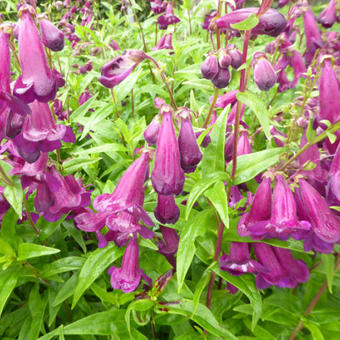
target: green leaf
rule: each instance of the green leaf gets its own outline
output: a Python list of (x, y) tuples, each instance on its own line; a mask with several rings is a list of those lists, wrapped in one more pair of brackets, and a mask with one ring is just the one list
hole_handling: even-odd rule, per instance
[(242, 21), (238, 23), (233, 24), (229, 25), (231, 26), (231, 28), (238, 30), (250, 30), (259, 24), (259, 19), (252, 13), (249, 17)]
[(257, 117), (266, 136), (268, 140), (269, 139), (271, 138), (270, 130), (269, 115), (267, 108), (264, 102), (260, 99), (258, 95), (255, 94), (248, 91), (245, 92), (238, 92), (237, 95), (237, 99), (241, 102), (247, 106), (254, 112)]
[(0, 317), (1, 315), (6, 302), (16, 285), (19, 275), (20, 272), (18, 267), (16, 266), (11, 266), (4, 271), (0, 272)]
[(22, 208), (23, 196), (23, 192), (20, 179), (19, 177), (13, 177), (12, 180), (13, 185), (9, 186), (6, 186), (3, 193), (5, 197), (10, 204), (13, 208), (21, 220), (22, 216)]
[(79, 278), (73, 298), (72, 309), (74, 308), (78, 301), (85, 291), (104, 271), (109, 265), (123, 255), (124, 249), (118, 247), (112, 244), (110, 244), (104, 248), (100, 248), (91, 253), (89, 257), (87, 258), (80, 271)]
[(190, 266), (192, 261), (195, 254), (196, 247), (195, 246), (195, 239), (199, 236), (203, 235), (207, 227), (213, 218), (212, 212), (210, 209), (199, 213), (188, 221), (184, 225), (180, 235), (180, 239), (177, 254), (177, 270), (178, 292), (180, 292), (184, 282), (186, 274)]
[(71, 117), (72, 121), (78, 121), (78, 119), (86, 114), (89, 110), (89, 109), (94, 107), (94, 103), (96, 99), (97, 95), (96, 93), (94, 96), (87, 101), (82, 105), (77, 108), (72, 114)]
[(261, 296), (259, 290), (255, 287), (254, 279), (251, 275), (234, 276), (225, 271), (220, 270), (218, 264), (215, 264), (212, 269), (218, 276), (229, 282), (235, 286), (247, 296), (252, 306), (253, 310), (252, 329), (254, 329), (262, 313), (262, 301)]
[(40, 245), (31, 243), (21, 243), (18, 248), (18, 261), (22, 261), (31, 258), (49, 255), (58, 253), (61, 250), (53, 248)]
[(331, 294), (332, 292), (332, 287), (334, 276), (334, 266), (335, 262), (334, 255), (332, 254), (321, 254), (321, 258), (324, 269), (325, 267), (327, 281), (328, 283), (328, 289)]
[(101, 157), (91, 158), (90, 159), (87, 157), (75, 157), (65, 161), (63, 164), (64, 169), (66, 174), (74, 173), (74, 172), (87, 166), (95, 163), (100, 161), (102, 159)]
[(73, 274), (70, 278), (70, 279), (66, 281), (64, 285), (61, 287), (56, 296), (53, 302), (52, 306), (55, 307), (62, 303), (63, 302), (68, 298), (73, 295), (73, 294), (75, 290), (78, 279), (78, 275), (77, 274)]
[(321, 331), (321, 330), (317, 324), (312, 322), (313, 321), (306, 321), (304, 325), (310, 331), (313, 340), (323, 340), (325, 339)]
[(222, 112), (215, 123), (210, 134), (211, 141), (207, 148), (204, 151), (202, 160), (200, 164), (200, 168), (202, 169), (203, 177), (208, 177), (214, 172), (224, 172), (225, 168), (224, 145), (225, 147), (225, 134), (226, 130), (227, 114), (229, 110), (229, 106), (227, 106)]
[(226, 173), (224, 172), (215, 172), (212, 177), (206, 178), (197, 182), (192, 189), (188, 198), (185, 215), (185, 218), (187, 221), (193, 206), (199, 197), (211, 186), (215, 183), (220, 180), (226, 180), (227, 178)]
[(127, 151), (127, 150), (123, 145), (115, 143), (106, 143), (108, 144), (104, 144), (87, 149), (82, 150), (74, 153), (76, 155), (89, 154), (108, 153), (114, 153), (120, 151)]
[(228, 204), (228, 201), (224, 183), (221, 181), (217, 181), (214, 186), (207, 191), (206, 191), (205, 195), (209, 200), (212, 204), (218, 213), (222, 221), (227, 229), (229, 228)]
[(12, 246), (12, 247), (15, 251), (17, 249), (17, 245), (19, 240), (17, 235), (16, 234), (16, 228), (17, 224), (18, 216), (12, 207), (6, 213), (3, 218), (1, 224), (1, 228), (0, 232), (3, 239)]
[[(182, 315), (190, 319), (195, 322), (204, 329), (213, 335), (219, 338), (224, 339), (231, 339), (236, 340), (237, 338), (230, 332), (219, 324), (210, 310), (206, 306), (199, 304), (196, 311), (193, 316), (194, 306), (192, 300), (182, 299), (180, 304), (166, 305), (167, 313), (174, 314)], [(159, 312), (162, 312), (162, 308), (165, 306), (159, 305)]]
[(211, 276), (211, 269), (209, 266), (203, 273), (201, 277), (197, 283), (195, 289), (193, 297), (193, 315), (194, 315), (198, 307), (199, 301), (202, 293), (204, 289), (208, 284), (209, 280)]
[(0, 238), (0, 254), (4, 254), (6, 256), (10, 258), (14, 258), (16, 257), (16, 253), (15, 252), (9, 243), (7, 242), (2, 238)]
[(186, 10), (190, 10), (192, 5), (192, 0), (183, 0), (183, 6)]
[(41, 276), (46, 277), (53, 276), (57, 274), (58, 274), (75, 270), (77, 270), (84, 264), (85, 260), (83, 257), (75, 256), (68, 256), (47, 264), (43, 266), (42, 270), (40, 270)]
[[(242, 155), (237, 157), (237, 169), (236, 174), (233, 180), (233, 185), (237, 185), (248, 181), (253, 178), (260, 173), (266, 170), (270, 167), (276, 164), (279, 160), (281, 155), (286, 152), (286, 148), (274, 148), (253, 153), (249, 154)], [(231, 174), (232, 166), (232, 162), (229, 162), (226, 169), (227, 173)]]

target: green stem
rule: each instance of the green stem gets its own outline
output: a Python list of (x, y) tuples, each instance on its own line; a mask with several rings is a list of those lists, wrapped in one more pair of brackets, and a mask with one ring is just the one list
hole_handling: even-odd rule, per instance
[(207, 128), (207, 127), (210, 122), (213, 111), (218, 97), (219, 89), (217, 88), (215, 88), (212, 101), (210, 105), (209, 111), (207, 116), (204, 122), (203, 127), (203, 128)]
[(36, 234), (37, 235), (39, 236), (40, 232), (38, 228), (35, 225), (32, 218), (27, 201), (28, 200), (24, 199), (24, 204), (27, 216), (29, 222), (32, 227), (32, 228)]

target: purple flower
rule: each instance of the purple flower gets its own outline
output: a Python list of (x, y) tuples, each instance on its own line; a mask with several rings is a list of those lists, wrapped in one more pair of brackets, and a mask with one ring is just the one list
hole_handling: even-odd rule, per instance
[(130, 50), (132, 51), (125, 52), (120, 56), (113, 59), (104, 65), (101, 69), (101, 75), (98, 79), (101, 84), (108, 88), (111, 88), (117, 85), (125, 79), (137, 66), (141, 62), (147, 57), (144, 52), (137, 50)]
[(322, 24), (323, 27), (328, 28), (332, 27), (336, 20), (336, 12), (337, 0), (330, 0), (329, 4), (328, 5), (321, 13), (318, 18), (318, 22)]
[[(152, 48), (153, 52), (155, 50), (168, 49), (173, 50), (172, 41), (172, 33), (165, 33), (158, 42), (155, 47)], [(173, 54), (173, 52), (169, 53), (172, 54)]]
[(313, 232), (323, 241), (327, 243), (334, 243), (340, 241), (340, 218), (333, 213), (328, 206), (324, 199), (309, 183), (302, 179), (299, 180), (300, 188), (295, 188), (296, 195), (298, 195), (301, 203), (302, 214), (306, 217), (311, 224)]
[[(238, 90), (233, 90), (223, 95), (219, 95), (216, 102), (215, 107), (224, 108), (230, 104), (233, 105), (236, 101), (236, 96), (238, 92)], [(209, 99), (210, 103), (212, 101), (212, 97), (210, 97)]]
[(243, 215), (239, 221), (237, 228), (238, 234), (243, 237), (250, 236), (252, 235), (251, 230), (250, 232), (249, 227), (255, 227), (259, 225), (261, 226), (264, 225), (270, 216), (271, 206), (271, 182), (270, 178), (264, 178), (262, 182), (259, 186), (256, 193), (249, 212)]
[(151, 2), (151, 9), (153, 13), (157, 15), (157, 14), (161, 14), (161, 13), (165, 12), (166, 8), (166, 2), (161, 0), (156, 0)]
[(160, 118), (157, 114), (152, 120), (151, 122), (145, 130), (144, 133), (144, 137), (146, 141), (149, 145), (156, 145), (160, 129), (161, 125)]
[(254, 260), (250, 259), (249, 247), (249, 243), (231, 242), (230, 246), (229, 255), (223, 254), (219, 261), (219, 265), (222, 270), (227, 271), (232, 275), (237, 276), (247, 273), (258, 273), (264, 270), (263, 266)]
[(264, 54), (258, 52), (254, 55), (254, 59), (253, 74), (254, 81), (258, 87), (261, 91), (267, 91), (271, 88), (273, 87), (277, 80), (277, 76), (273, 67), (269, 61), (267, 59)]
[(300, 230), (309, 230), (311, 227), (310, 223), (306, 221), (298, 221), (297, 217), (295, 200), (292, 192), (282, 175), (276, 176), (276, 183), (273, 192), (273, 196), (270, 220), (266, 224), (250, 226), (247, 229), (251, 231), (253, 239), (262, 239), (263, 237), (270, 238), (279, 238), (282, 240), (287, 240), (292, 232)]
[(219, 67), (219, 69), (215, 77), (211, 80), (214, 86), (217, 88), (221, 89), (226, 87), (227, 86), (228, 86), (230, 79), (230, 73), (228, 69), (224, 69)]
[(231, 59), (231, 65), (234, 69), (238, 69), (242, 64), (242, 54), (234, 44), (230, 44), (227, 48), (228, 53)]
[(218, 61), (216, 56), (214, 55), (209, 55), (202, 64), (201, 67), (201, 73), (203, 78), (210, 79), (210, 80), (214, 78), (217, 74), (219, 70)]
[(326, 195), (327, 201), (330, 205), (333, 205), (340, 206), (340, 144), (338, 147), (335, 155), (332, 162), (329, 173), (329, 178), (327, 187), (327, 191)]
[(56, 94), (57, 88), (55, 76), (48, 65), (45, 52), (37, 29), (29, 12), (25, 10), (23, 11), (19, 29), (18, 43), (19, 57), (22, 74), (15, 83), (14, 90), (14, 94), (25, 102), (30, 103), (36, 99), (42, 102), (47, 102), (54, 99)]
[[(275, 37), (284, 31), (286, 27), (286, 21), (283, 15), (276, 10), (269, 8), (264, 14), (259, 17), (259, 21), (258, 25), (251, 30), (252, 34), (257, 35), (261, 35), (263, 34)], [(216, 20), (217, 26), (221, 28), (230, 28), (230, 25), (243, 21), (247, 18), (252, 14), (257, 15), (259, 8), (242, 8), (229, 13), (222, 17)]]
[(163, 29), (167, 29), (168, 26), (172, 24), (176, 24), (176, 23), (180, 22), (180, 19), (174, 15), (173, 7), (171, 2), (168, 2), (166, 9), (165, 14), (161, 15), (158, 19), (159, 28), (163, 30)]
[(160, 228), (164, 241), (160, 240), (159, 239), (158, 246), (159, 252), (165, 256), (170, 264), (175, 268), (176, 268), (176, 261), (174, 257), (178, 249), (179, 237), (176, 230), (168, 227), (161, 226)]
[(179, 209), (175, 202), (174, 195), (168, 195), (166, 196), (162, 195), (158, 195), (158, 200), (157, 205), (155, 209), (154, 214), (156, 218), (160, 223), (165, 224), (175, 224), (178, 220), (180, 213)]
[(113, 266), (108, 270), (108, 273), (111, 277), (111, 284), (114, 289), (120, 289), (127, 294), (136, 290), (140, 282), (143, 272), (141, 268), (139, 268), (139, 250), (137, 240), (134, 236), (130, 240), (123, 257), (122, 263), (120, 268)]
[(340, 119), (340, 89), (339, 84), (336, 73), (333, 69), (332, 64), (330, 59), (325, 59), (324, 64), (322, 68), (321, 75), (319, 82), (319, 97), (320, 107), (319, 120), (329, 120), (332, 124)]
[(185, 178), (184, 173), (180, 165), (180, 156), (178, 143), (175, 132), (172, 120), (173, 109), (168, 105), (164, 104), (161, 109), (162, 123), (159, 133), (156, 150), (155, 161), (155, 165), (151, 175), (152, 184), (155, 190), (159, 194), (164, 195), (181, 194), (183, 187)]
[(51, 50), (57, 52), (55, 51), (59, 51), (63, 50), (64, 46), (64, 34), (52, 24), (49, 20), (44, 19), (40, 21), (41, 35), (43, 44)]
[(180, 156), (180, 161), (182, 169), (186, 172), (193, 172), (198, 164), (202, 158), (202, 154), (198, 145), (192, 126), (190, 119), (190, 113), (185, 109), (180, 112), (181, 122), (181, 127), (180, 132), (178, 137), (178, 141)]
[(115, 40), (111, 39), (110, 43), (109, 44), (110, 47), (114, 50), (120, 50), (120, 48), (118, 44)]

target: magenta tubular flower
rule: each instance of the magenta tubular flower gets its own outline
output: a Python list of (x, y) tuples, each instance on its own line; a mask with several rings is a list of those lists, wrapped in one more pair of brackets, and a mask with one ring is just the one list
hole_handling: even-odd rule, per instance
[(146, 57), (145, 53), (141, 51), (137, 50), (132, 50), (122, 54), (122, 55), (115, 58), (110, 61), (104, 65), (101, 69), (101, 75), (98, 79), (100, 83), (104, 86), (108, 88), (112, 88), (117, 85), (121, 82), (137, 67), (139, 63), (143, 61)]
[[(258, 25), (251, 30), (252, 34), (257, 35), (268, 35), (273, 37), (277, 36), (285, 30), (286, 26), (286, 20), (283, 15), (274, 9), (270, 8), (264, 14), (259, 17), (259, 21)], [(257, 14), (259, 8), (242, 8), (229, 13), (222, 17), (216, 20), (217, 26), (221, 28), (230, 28), (230, 25), (243, 21), (247, 18), (252, 14)]]
[(162, 105), (161, 111), (163, 118), (161, 127), (158, 138), (155, 159), (155, 165), (151, 175), (152, 185), (157, 193), (163, 195), (173, 195), (171, 194), (179, 195), (182, 191), (185, 178), (184, 173), (180, 165), (180, 156), (178, 143), (175, 132), (172, 120), (172, 108), (168, 105)]
[(186, 172), (193, 172), (196, 168), (197, 164), (202, 160), (202, 154), (198, 145), (192, 126), (190, 119), (190, 115), (188, 111), (184, 110), (180, 113), (181, 119), (181, 127), (180, 132), (178, 137), (178, 141), (180, 156), (180, 161), (182, 169)]
[[(236, 96), (238, 92), (238, 90), (233, 90), (223, 95), (219, 95), (216, 102), (215, 107), (224, 108), (230, 104), (233, 105), (236, 101)], [(212, 97), (210, 97), (209, 99), (210, 103), (212, 101)]]
[(145, 130), (144, 133), (144, 137), (146, 141), (149, 145), (156, 145), (160, 129), (161, 125), (160, 119), (158, 115), (156, 115), (148, 126)]
[(310, 64), (312, 60), (317, 49), (321, 48), (323, 44), (320, 32), (313, 13), (309, 8), (305, 13), (303, 17), (304, 25), (304, 30), (306, 38), (306, 47), (305, 60), (307, 64)]
[(309, 183), (302, 179), (299, 180), (300, 188), (295, 188), (296, 195), (299, 195), (301, 203), (300, 209), (303, 209), (302, 214), (308, 219), (311, 224), (313, 232), (315, 233), (318, 238), (327, 243), (334, 243), (340, 241), (340, 218), (333, 213), (326, 203), (324, 199)]
[(164, 13), (166, 9), (166, 2), (161, 0), (154, 0), (156, 1), (152, 1), (150, 5), (151, 5), (151, 9), (153, 13), (157, 15), (158, 14)]
[(226, 87), (227, 86), (228, 86), (230, 79), (230, 73), (228, 69), (223, 69), (219, 67), (218, 73), (216, 75), (211, 81), (215, 87), (221, 89)]
[(335, 0), (330, 0), (329, 4), (321, 13), (318, 18), (318, 21), (323, 27), (328, 28), (332, 27), (333, 25), (336, 21), (336, 9), (337, 1)]
[(256, 84), (261, 91), (267, 91), (273, 87), (277, 80), (277, 76), (273, 67), (271, 64), (264, 55), (259, 57), (255, 56), (254, 55), (255, 61), (254, 59), (253, 73), (253, 77)]
[(176, 268), (176, 261), (174, 256), (176, 253), (178, 248), (179, 238), (179, 237), (176, 230), (168, 227), (161, 226), (160, 228), (164, 241), (160, 240), (159, 240), (158, 244), (158, 248), (159, 252), (165, 256), (170, 264), (175, 268)]
[(160, 223), (165, 224), (175, 224), (178, 220), (180, 214), (180, 210), (176, 204), (174, 197), (174, 195), (168, 195), (166, 196), (162, 195), (158, 195), (158, 200), (157, 205), (155, 209), (154, 214), (156, 218)]
[(271, 217), (268, 223), (264, 225), (247, 227), (252, 233), (252, 234), (261, 239), (264, 237), (269, 238), (279, 238), (282, 240), (287, 240), (292, 233), (299, 230), (306, 231), (310, 230), (312, 225), (307, 221), (298, 221), (297, 216), (295, 199), (291, 190), (282, 175), (276, 177), (276, 183), (273, 192), (273, 196), (271, 213)]
[(273, 137), (273, 139), (275, 143), (278, 147), (283, 147), (288, 137), (286, 134), (278, 130), (273, 126), (270, 127), (270, 132)]
[(44, 19), (40, 21), (41, 35), (43, 44), (51, 50), (56, 52), (59, 51), (63, 50), (64, 46), (64, 34), (52, 24), (49, 20)]
[(47, 102), (54, 99), (57, 91), (56, 79), (48, 65), (45, 52), (41, 41), (39, 33), (34, 23), (30, 13), (27, 11), (23, 11), (19, 29), (18, 43), (19, 57), (22, 74), (15, 83), (14, 90), (14, 94), (25, 102), (30, 103), (34, 101), (35, 99), (41, 102)]
[(221, 269), (228, 272), (234, 276), (238, 276), (247, 273), (258, 273), (264, 270), (264, 267), (255, 260), (250, 259), (249, 247), (249, 243), (232, 242), (230, 245), (230, 250), (228, 255), (223, 254), (219, 261), (219, 265)]
[(111, 39), (110, 43), (109, 44), (110, 47), (114, 50), (120, 50), (120, 48), (118, 44), (115, 40)]
[(168, 2), (166, 9), (165, 14), (161, 15), (158, 19), (159, 28), (163, 30), (163, 29), (167, 29), (168, 26), (172, 24), (176, 24), (176, 23), (180, 22), (180, 19), (174, 15), (173, 7), (171, 2)]
[(108, 270), (108, 273), (111, 277), (111, 284), (114, 289), (121, 289), (123, 292), (128, 293), (135, 291), (139, 285), (142, 275), (143, 271), (139, 267), (139, 250), (137, 240), (135, 237), (132, 237), (126, 249), (123, 258), (122, 263), (120, 268), (113, 266)]
[(337, 149), (336, 153), (333, 159), (329, 173), (329, 178), (327, 188), (326, 197), (327, 201), (330, 205), (339, 206), (340, 206), (340, 144)]
[(319, 120), (328, 120), (333, 123), (340, 119), (340, 89), (339, 84), (336, 73), (333, 69), (330, 59), (325, 59), (323, 67), (321, 72), (321, 76), (319, 82), (319, 94), (320, 109)]
[(290, 86), (292, 88), (294, 88), (303, 74), (306, 72), (306, 68), (304, 63), (303, 58), (299, 52), (294, 50), (292, 53), (292, 55), (290, 58), (290, 65), (292, 66), (294, 73), (294, 78)]
[(210, 80), (214, 78), (217, 74), (219, 70), (217, 57), (214, 55), (209, 55), (202, 64), (201, 67), (201, 73), (203, 78), (210, 79)]
[(238, 234), (243, 237), (249, 236), (253, 235), (252, 234), (249, 229), (250, 226), (256, 227), (258, 225), (264, 225), (270, 217), (271, 205), (271, 194), (272, 196), (271, 187), (271, 182), (270, 178), (264, 178), (262, 182), (259, 186), (253, 201), (249, 212), (243, 215), (239, 221), (237, 228)]

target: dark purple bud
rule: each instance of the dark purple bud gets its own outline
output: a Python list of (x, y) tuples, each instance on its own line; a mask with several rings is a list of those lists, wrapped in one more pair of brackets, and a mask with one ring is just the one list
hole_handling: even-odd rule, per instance
[(337, 1), (335, 0), (330, 0), (329, 5), (323, 10), (318, 18), (318, 22), (322, 24), (323, 27), (328, 28), (332, 27), (333, 25), (336, 21), (336, 11)]
[(217, 88), (221, 89), (226, 87), (227, 86), (228, 86), (230, 79), (230, 73), (228, 69), (225, 69), (219, 68), (218, 72), (215, 77), (211, 80), (214, 86)]
[(218, 53), (218, 62), (220, 67), (224, 69), (227, 69), (231, 64), (231, 58), (226, 49), (220, 49)]
[(213, 79), (217, 74), (219, 70), (217, 57), (214, 55), (209, 55), (202, 64), (201, 67), (201, 73), (203, 78), (209, 79)]
[(239, 51), (235, 45), (230, 45), (227, 47), (229, 55), (231, 58), (231, 65), (234, 69), (238, 69), (242, 64), (242, 55), (240, 51)]
[(41, 35), (43, 44), (51, 50), (57, 52), (55, 51), (59, 51), (63, 50), (64, 46), (64, 34), (52, 24), (49, 20), (44, 19), (40, 21)]
[(155, 209), (154, 214), (156, 218), (160, 223), (165, 224), (175, 224), (178, 220), (180, 213), (179, 209), (175, 202), (174, 195), (168, 195), (166, 196), (162, 195), (158, 195), (158, 200), (157, 205)]
[(149, 145), (156, 145), (160, 129), (161, 125), (160, 119), (158, 115), (156, 115), (148, 126), (144, 132), (144, 137), (146, 141)]
[(277, 76), (273, 67), (270, 62), (269, 62), (265, 56), (261, 56), (261, 57), (254, 56), (253, 76), (255, 82), (259, 89), (263, 91), (267, 91), (271, 88), (273, 87), (277, 80)]

